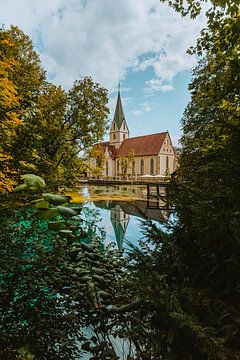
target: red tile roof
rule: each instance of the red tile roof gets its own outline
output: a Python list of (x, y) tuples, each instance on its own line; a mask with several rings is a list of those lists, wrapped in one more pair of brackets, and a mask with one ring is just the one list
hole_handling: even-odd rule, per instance
[(107, 148), (110, 154), (113, 159), (115, 158), (116, 150), (116, 149), (114, 145), (111, 145), (109, 141), (105, 142), (104, 142), (97, 144), (97, 145), (101, 147), (104, 153), (106, 151), (106, 147)]
[(142, 136), (131, 138), (125, 139), (118, 150), (116, 156), (118, 157), (122, 156), (126, 156), (130, 153), (129, 152), (133, 150), (135, 156), (153, 155), (158, 154), (161, 148), (167, 134), (167, 132), (163, 132), (161, 133), (153, 134)]

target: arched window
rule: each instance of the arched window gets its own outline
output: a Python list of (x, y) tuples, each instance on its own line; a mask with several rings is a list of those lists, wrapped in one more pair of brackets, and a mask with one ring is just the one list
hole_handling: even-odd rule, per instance
[(153, 157), (150, 161), (150, 174), (153, 175), (154, 173), (154, 161)]
[(117, 138), (116, 137), (116, 134), (113, 134), (113, 139)]
[(117, 160), (117, 172), (119, 172), (119, 160)]
[(115, 130), (115, 123), (113, 123), (113, 130)]
[(125, 134), (123, 134), (123, 139), (125, 139)]
[(144, 161), (145, 160), (141, 159), (141, 175), (145, 174), (144, 173)]
[(170, 157), (166, 156), (166, 170), (170, 169), (169, 168), (169, 158)]
[(106, 161), (106, 176), (108, 176), (108, 169), (109, 171), (108, 166), (108, 161)]

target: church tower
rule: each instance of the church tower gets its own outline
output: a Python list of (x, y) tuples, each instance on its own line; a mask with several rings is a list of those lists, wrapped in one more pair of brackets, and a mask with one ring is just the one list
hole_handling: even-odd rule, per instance
[(119, 204), (118, 204), (111, 208), (110, 217), (110, 219), (114, 229), (115, 235), (119, 250), (123, 249), (123, 244), (125, 236), (125, 234), (129, 221), (129, 215), (124, 213)]
[(110, 131), (110, 144), (116, 146), (114, 147), (119, 148), (121, 144), (124, 140), (125, 139), (129, 138), (129, 132), (127, 124), (125, 118), (123, 110), (121, 98), (120, 93), (120, 85), (119, 83), (118, 92), (117, 102), (116, 105), (115, 112), (113, 120)]

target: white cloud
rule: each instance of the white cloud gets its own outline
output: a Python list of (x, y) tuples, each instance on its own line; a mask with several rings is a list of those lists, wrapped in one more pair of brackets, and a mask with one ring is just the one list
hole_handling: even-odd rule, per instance
[(139, 105), (139, 109), (132, 110), (132, 114), (135, 116), (140, 116), (144, 114), (146, 112), (151, 112), (152, 110), (152, 106), (155, 104), (148, 102), (150, 101), (147, 101), (143, 102), (143, 103)]
[(135, 116), (137, 116), (137, 117), (142, 115), (143, 113), (143, 111), (141, 110), (132, 110), (132, 114)]
[(112, 0), (17, 0), (1, 0), (1, 17), (3, 23), (17, 25), (30, 35), (33, 39), (41, 53), (41, 58), (51, 80), (68, 88), (77, 77), (89, 75), (109, 89), (114, 88), (120, 79), (124, 79), (129, 69), (143, 71), (150, 67), (154, 70), (155, 77), (146, 84), (146, 91), (170, 91), (174, 77), (177, 73), (190, 68), (194, 63), (194, 58), (185, 54), (186, 49), (195, 42), (200, 29), (204, 26), (204, 21), (201, 17), (193, 21), (183, 18), (158, 0), (122, 0), (117, 2)]
[(170, 83), (164, 84), (164, 80), (160, 78), (154, 78), (146, 82), (146, 86), (144, 90), (147, 95), (151, 95), (155, 92), (160, 90), (163, 92), (165, 92), (173, 90), (173, 86), (171, 84), (171, 80)]

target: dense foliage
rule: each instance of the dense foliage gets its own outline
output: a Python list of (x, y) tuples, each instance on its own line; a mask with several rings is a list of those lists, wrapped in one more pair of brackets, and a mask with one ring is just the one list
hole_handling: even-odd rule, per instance
[[(142, 347), (149, 358), (154, 359), (240, 359), (239, 341), (240, 337), (239, 329), (240, 307), (239, 283), (240, 275), (239, 267), (240, 259), (240, 190), (239, 186), (240, 168), (239, 146), (240, 140), (239, 97), (240, 74), (239, 49), (240, 15), (238, 6), (235, 1), (218, 2), (220, 6), (214, 1), (214, 7), (207, 12), (208, 28), (203, 30), (196, 47), (189, 50), (202, 56), (193, 73), (193, 80), (189, 87), (191, 94), (191, 100), (184, 114), (183, 121), (183, 132), (180, 165), (173, 182), (171, 195), (178, 214), (178, 223), (173, 225), (171, 236), (165, 235), (151, 224), (145, 229), (155, 248), (146, 248), (141, 252), (136, 250), (133, 256), (134, 265), (132, 270), (136, 277), (135, 286), (148, 303), (138, 314), (138, 319), (145, 318), (144, 326), (136, 328), (138, 341), (142, 343)], [(183, 2), (173, 1), (174, 7), (185, 15), (181, 6)], [(200, 6), (200, 1), (191, 1), (187, 4)]]
[(78, 156), (80, 152), (87, 149), (98, 140), (102, 138), (105, 130), (108, 112), (107, 103), (107, 91), (90, 78), (86, 77), (75, 82), (67, 94), (63, 89), (48, 82), (39, 58), (29, 37), (16, 27), (12, 27), (8, 30), (0, 29), (0, 145), (0, 192), (11, 189), (18, 179), (19, 174), (30, 172), (44, 177), (48, 176), (48, 181), (51, 185), (56, 187), (60, 184), (72, 185), (84, 170), (83, 163)]

